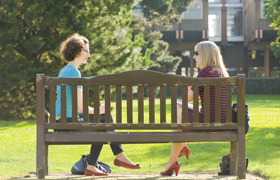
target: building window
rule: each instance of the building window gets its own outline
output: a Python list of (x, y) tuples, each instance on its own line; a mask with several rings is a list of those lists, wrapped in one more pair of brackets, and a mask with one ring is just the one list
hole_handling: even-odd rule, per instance
[(226, 3), (228, 4), (232, 4), (243, 3), (243, 0), (227, 0)]
[(227, 67), (227, 69), (229, 76), (237, 76), (237, 74), (243, 74), (244, 72), (243, 73), (243, 68), (241, 67)]
[(238, 36), (243, 36), (243, 8), (238, 8), (240, 7), (234, 8), (235, 7), (230, 7), (228, 8), (227, 9), (227, 36), (231, 37)]
[(217, 3), (221, 3), (221, 0), (208, 0), (209, 3), (214, 3), (212, 4)]
[(194, 3), (189, 6), (189, 10), (187, 11), (182, 13), (182, 18), (183, 20), (198, 19), (202, 19), (202, 1), (200, 0), (196, 0)]
[(249, 78), (258, 78), (265, 77), (264, 68), (265, 67), (249, 67), (249, 72), (248, 74)]
[(247, 14), (248, 13), (244, 12), (244, 31), (246, 37), (247, 35)]
[(221, 37), (221, 8), (219, 7), (211, 7), (210, 9), (209, 7), (208, 21), (209, 33), (209, 37)]
[(248, 52), (249, 59), (253, 60), (257, 59), (255, 60), (263, 60), (264, 58), (264, 50), (253, 50)]
[(269, 1), (265, 0), (261, 0), (261, 18), (264, 19), (265, 19), (264, 14), (264, 9), (266, 8), (265, 4)]
[[(189, 77), (190, 77), (190, 71), (191, 71), (190, 67), (188, 67), (186, 72), (186, 76)], [(197, 75), (199, 73), (198, 68), (196, 68), (195, 66), (193, 70), (195, 75)]]

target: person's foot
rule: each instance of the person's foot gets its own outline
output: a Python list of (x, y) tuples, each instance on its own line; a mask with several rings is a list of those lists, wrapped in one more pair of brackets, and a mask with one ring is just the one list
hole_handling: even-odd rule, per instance
[(128, 164), (121, 161), (117, 159), (114, 160), (114, 165), (116, 166), (120, 166), (125, 168), (134, 169), (140, 169), (141, 168), (139, 164), (133, 165), (135, 164)]
[(85, 172), (85, 176), (108, 176), (109, 174), (110, 173), (105, 173), (101, 171), (101, 173), (99, 173), (92, 171), (88, 169), (86, 169)]
[(180, 166), (178, 162), (177, 160), (176, 162), (172, 164), (172, 165), (165, 169), (165, 171), (163, 171), (159, 174), (166, 176), (172, 176), (172, 175), (174, 171), (177, 177), (179, 172)]
[(178, 157), (182, 157), (181, 156), (185, 155), (187, 159), (189, 159), (189, 155), (190, 151), (187, 145), (185, 145), (181, 150), (178, 156)]
[(108, 176), (109, 174), (110, 173), (105, 173), (102, 171), (98, 169), (94, 166), (88, 165), (86, 170), (85, 171), (85, 175), (88, 176), (93, 176), (91, 175), (98, 176)]
[(119, 166), (120, 166), (132, 169), (138, 169), (142, 168), (138, 165), (140, 164), (136, 164), (136, 165), (127, 158), (123, 152), (122, 152), (118, 154), (117, 153), (116, 158), (114, 162), (114, 165)]

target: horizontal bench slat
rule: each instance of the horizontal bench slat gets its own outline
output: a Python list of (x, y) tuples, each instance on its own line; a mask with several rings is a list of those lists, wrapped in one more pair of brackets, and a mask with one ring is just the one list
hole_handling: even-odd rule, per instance
[(98, 123), (100, 124), (94, 123), (57, 123), (53, 124), (49, 123), (51, 124), (45, 124), (45, 129), (77, 129), (81, 130), (85, 129), (96, 130), (105, 130), (103, 129), (110, 130), (159, 130), (181, 129), (237, 129), (237, 123), (208, 123), (210, 124), (202, 123), (181, 124), (130, 124), (126, 124)]
[(188, 85), (204, 86), (212, 84), (213, 86), (218, 85), (237, 85), (237, 77), (217, 78), (192, 78), (183, 76), (167, 74), (151, 71), (136, 70), (134, 71), (129, 71), (121, 73), (115, 74), (108, 74), (100, 76), (87, 77), (75, 78), (62, 78), (46, 76), (45, 77), (44, 85), (59, 85), (63, 84), (68, 85), (109, 85), (114, 86), (118, 85), (123, 86), (127, 85), (136, 86), (140, 84), (145, 85), (152, 85), (157, 86), (164, 85), (168, 86), (175, 85), (179, 86)]
[(181, 142), (196, 142), (227, 141), (237, 141), (237, 136), (236, 132), (214, 132), (216, 133), (208, 132), (187, 133), (177, 132), (128, 132), (122, 133), (114, 132), (116, 133), (108, 132), (97, 133), (86, 133), (82, 134), (66, 133), (49, 133), (45, 134), (45, 142), (52, 144), (106, 144), (115, 143), (113, 144), (119, 143), (123, 144), (152, 143), (160, 143)]

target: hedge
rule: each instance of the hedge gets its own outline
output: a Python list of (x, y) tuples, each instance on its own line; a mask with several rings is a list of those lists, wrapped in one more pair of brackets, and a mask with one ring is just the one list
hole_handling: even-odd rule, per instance
[(280, 94), (280, 78), (246, 78), (246, 94)]
[[(246, 78), (246, 94), (280, 94), (280, 78)], [(166, 91), (166, 95), (169, 96), (171, 95), (171, 88), (168, 86), (167, 85)], [(182, 95), (182, 88), (180, 87), (178, 87), (177, 92), (178, 95)], [(235, 95), (236, 91), (236, 87), (233, 87), (233, 91), (232, 91)]]

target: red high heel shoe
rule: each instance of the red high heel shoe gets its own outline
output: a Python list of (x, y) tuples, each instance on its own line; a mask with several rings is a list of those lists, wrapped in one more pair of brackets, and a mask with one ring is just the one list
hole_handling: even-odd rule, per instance
[(180, 157), (184, 155), (185, 153), (186, 158), (189, 159), (189, 153), (190, 151), (187, 145), (185, 145), (185, 147), (181, 149), (181, 150), (178, 157)]
[(161, 175), (172, 176), (173, 172), (174, 172), (174, 170), (177, 177), (179, 172), (180, 166), (178, 162), (179, 161), (177, 161), (171, 165), (168, 170), (164, 171), (163, 171), (160, 173)]

